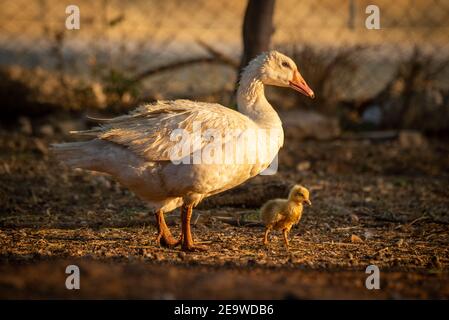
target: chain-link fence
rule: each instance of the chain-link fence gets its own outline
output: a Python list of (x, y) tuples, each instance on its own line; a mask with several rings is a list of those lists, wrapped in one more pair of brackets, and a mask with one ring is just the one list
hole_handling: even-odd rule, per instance
[[(0, 64), (4, 66), (18, 65), (22, 67), (53, 71), (68, 77), (78, 77), (101, 82), (102, 90), (118, 90), (123, 98), (125, 91), (143, 98), (205, 97), (210, 94), (213, 100), (226, 100), (221, 96), (216, 98), (215, 93), (232, 93), (235, 82), (238, 63), (241, 52), (241, 31), (246, 1), (238, 0), (215, 1), (203, 0), (182, 1), (134, 0), (130, 1), (108, 0), (89, 1), (85, 0), (68, 1), (46, 0), (7, 0), (0, 3)], [(272, 46), (292, 56), (297, 61), (305, 76), (322, 98), (322, 103), (327, 105), (334, 101), (350, 101), (362, 105), (401, 85), (391, 80), (400, 77), (406, 87), (410, 77), (420, 75), (424, 80), (433, 82), (436, 88), (447, 88), (449, 84), (449, 72), (446, 63), (449, 59), (449, 0), (400, 0), (396, 1), (378, 0), (374, 1), (362, 0), (276, 0)], [(66, 30), (66, 7), (73, 4), (79, 6), (81, 21), (80, 30)], [(366, 9), (372, 3), (380, 8), (380, 30), (370, 30), (365, 27)], [(139, 90), (133, 90), (133, 85), (139, 83)]]

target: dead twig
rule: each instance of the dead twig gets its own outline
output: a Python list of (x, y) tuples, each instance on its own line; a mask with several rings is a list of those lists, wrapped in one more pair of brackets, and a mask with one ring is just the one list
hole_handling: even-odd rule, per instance
[(406, 227), (408, 228), (409, 227), (416, 223), (416, 222), (427, 219), (430, 219), (430, 217), (426, 215), (424, 215), (420, 217), (413, 220), (409, 223), (405, 224), (401, 224), (401, 225), (395, 227), (395, 230), (399, 229), (405, 226)]
[(218, 216), (219, 217), (214, 217), (218, 220), (225, 223), (235, 226), (242, 227), (240, 226), (251, 227), (262, 227), (263, 225), (262, 223), (258, 221), (248, 220), (242, 220), (239, 218), (232, 217), (228, 217)]
[(213, 243), (213, 241), (195, 241), (196, 244), (209, 244)]
[(398, 131), (392, 130), (387, 130), (383, 131), (371, 131), (354, 134), (347, 134), (342, 136), (342, 139), (347, 140), (380, 140), (384, 141), (389, 140), (393, 140), (398, 138)]
[(331, 232), (338, 231), (346, 231), (359, 228), (362, 228), (362, 226), (351, 226), (347, 227), (344, 227), (334, 228), (330, 230)]
[(420, 217), (416, 219), (415, 219), (411, 222), (407, 225), (410, 226), (419, 221), (424, 220), (429, 218), (428, 216), (424, 215)]
[(204, 42), (201, 40), (197, 40), (197, 43), (208, 52), (211, 56), (220, 61), (221, 61), (226, 64), (237, 69), (239, 68), (239, 62), (227, 56), (221, 52), (220, 52), (208, 44)]
[(140, 73), (130, 80), (130, 83), (133, 84), (139, 82), (145, 78), (156, 74), (174, 70), (178, 69), (194, 64), (206, 63), (209, 64), (217, 64), (226, 65), (235, 69), (238, 69), (239, 65), (237, 62), (216, 50), (209, 45), (201, 41), (197, 41), (199, 45), (205, 49), (212, 57), (201, 57), (188, 59), (148, 69)]
[(374, 258), (381, 255), (383, 253), (388, 251), (389, 249), (389, 247), (385, 247), (375, 252), (371, 257)]
[(155, 245), (131, 245), (127, 247), (131, 248), (144, 249), (152, 249), (158, 247)]
[(357, 243), (350, 243), (334, 242), (322, 242), (322, 244), (334, 245), (341, 246), (358, 246), (361, 244)]
[(202, 214), (197, 214), (197, 216), (193, 223), (193, 225), (196, 225), (201, 215)]

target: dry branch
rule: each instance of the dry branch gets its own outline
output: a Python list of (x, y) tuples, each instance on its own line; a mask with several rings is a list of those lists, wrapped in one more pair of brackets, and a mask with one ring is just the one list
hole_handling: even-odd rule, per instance
[(233, 59), (224, 54), (201, 40), (197, 40), (197, 43), (204, 49), (214, 58), (236, 69), (240, 68), (239, 67), (239, 63)]
[(244, 220), (239, 218), (231, 217), (226, 217), (220, 216), (218, 217), (214, 217), (218, 220), (225, 223), (229, 224), (233, 226), (237, 226), (239, 227), (243, 226), (250, 227), (262, 227), (263, 225), (262, 223), (258, 221), (248, 220)]
[(148, 69), (135, 76), (131, 81), (131, 83), (135, 83), (139, 82), (145, 78), (151, 76), (161, 73), (178, 69), (194, 64), (198, 64), (203, 63), (225, 65), (233, 68), (237, 70), (239, 66), (239, 64), (231, 58), (213, 48), (209, 45), (199, 40), (198, 39), (197, 43), (208, 52), (211, 57), (200, 57), (188, 59)]

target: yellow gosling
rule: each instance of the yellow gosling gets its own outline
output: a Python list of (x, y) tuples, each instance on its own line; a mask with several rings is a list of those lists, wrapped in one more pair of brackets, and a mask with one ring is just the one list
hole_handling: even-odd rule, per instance
[(300, 185), (295, 185), (290, 190), (288, 199), (274, 199), (267, 202), (261, 207), (261, 219), (266, 227), (263, 244), (268, 245), (268, 236), (271, 230), (282, 230), (285, 244), (288, 250), (289, 246), (288, 235), (293, 225), (297, 224), (301, 218), (303, 209), (303, 203), (311, 204), (309, 197), (309, 191), (304, 187)]

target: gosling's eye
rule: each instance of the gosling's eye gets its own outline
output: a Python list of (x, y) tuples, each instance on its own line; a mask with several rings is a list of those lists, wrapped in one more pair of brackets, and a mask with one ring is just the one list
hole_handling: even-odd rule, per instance
[(283, 61), (281, 65), (284, 67), (289, 68), (290, 68), (290, 66), (288, 62), (284, 61)]
[(297, 193), (297, 196), (303, 196), (302, 193)]

